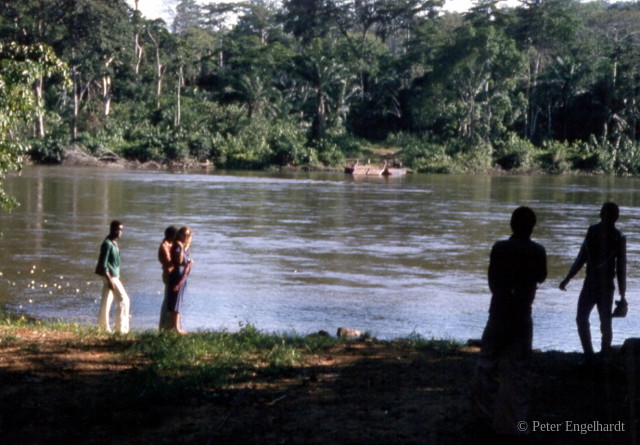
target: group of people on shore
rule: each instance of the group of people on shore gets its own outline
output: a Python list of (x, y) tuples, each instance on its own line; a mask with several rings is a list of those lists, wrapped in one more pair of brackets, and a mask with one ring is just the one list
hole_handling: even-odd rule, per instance
[[(491, 250), (488, 277), (491, 298), (488, 320), (481, 339), (481, 351), (477, 363), (473, 395), (473, 405), (476, 418), (498, 434), (506, 436), (520, 436), (527, 433), (520, 425), (527, 421), (530, 399), (529, 372), (532, 356), (533, 324), (531, 314), (537, 286), (547, 279), (546, 248), (530, 239), (537, 219), (534, 211), (527, 207), (519, 207), (512, 214), (511, 221), (512, 235), (509, 239), (496, 242)], [(612, 317), (626, 317), (626, 237), (614, 226), (619, 217), (619, 206), (612, 202), (605, 202), (600, 211), (600, 222), (590, 226), (576, 259), (565, 277), (559, 284), (559, 289), (565, 291), (570, 280), (586, 265), (586, 274), (578, 300), (576, 323), (584, 354), (585, 369), (592, 369), (596, 363), (606, 363), (610, 357), (612, 341)], [(592, 344), (589, 317), (595, 307), (598, 311), (601, 333), (601, 348), (599, 357), (595, 354)], [(616, 279), (620, 297), (615, 312), (613, 308)]]
[[(491, 250), (488, 273), (488, 283), (492, 295), (489, 310), (489, 317), (481, 338), (481, 350), (477, 364), (473, 396), (475, 412), (479, 417), (489, 421), (497, 434), (519, 435), (518, 422), (527, 420), (529, 405), (529, 371), (532, 355), (533, 326), (532, 319), (532, 306), (538, 285), (547, 279), (546, 248), (530, 239), (537, 220), (534, 211), (528, 207), (519, 207), (512, 214), (510, 224), (513, 232), (510, 238), (495, 243)], [(581, 248), (571, 268), (559, 285), (560, 290), (565, 291), (570, 280), (586, 265), (586, 275), (578, 300), (576, 322), (587, 365), (594, 364), (596, 357), (592, 344), (589, 320), (592, 309), (597, 308), (602, 336), (600, 354), (605, 361), (610, 354), (612, 341), (612, 317), (626, 315), (626, 237), (614, 226), (619, 217), (619, 208), (614, 202), (606, 202), (600, 210), (600, 222), (589, 227)], [(178, 228), (171, 226), (166, 229), (158, 251), (165, 291), (161, 311), (159, 328), (185, 334), (180, 325), (180, 313), (188, 278), (193, 262), (189, 254), (192, 232), (189, 226)], [(102, 243), (96, 271), (104, 280), (98, 321), (99, 326), (110, 332), (109, 313), (112, 302), (116, 303), (114, 330), (126, 334), (129, 330), (129, 299), (120, 279), (120, 256), (117, 241), (123, 234), (124, 225), (116, 220), (111, 222), (109, 234)], [(617, 303), (616, 311), (612, 313), (616, 278), (621, 299)]]
[[(158, 249), (158, 259), (162, 267), (162, 279), (165, 286), (163, 302), (161, 307), (159, 328), (163, 330), (172, 330), (182, 334), (187, 334), (181, 327), (180, 314), (189, 275), (193, 261), (189, 253), (192, 236), (192, 229), (188, 226), (184, 226), (178, 229), (174, 226), (170, 226), (165, 229), (164, 238)], [(110, 225), (110, 230), (100, 247), (100, 252), (95, 272), (102, 277), (103, 285), (98, 321), (98, 326), (111, 333), (109, 315), (111, 306), (115, 302), (114, 330), (119, 333), (125, 334), (129, 332), (129, 314), (130, 300), (120, 279), (120, 253), (117, 241), (122, 235), (124, 231), (124, 226), (119, 220), (113, 220)]]

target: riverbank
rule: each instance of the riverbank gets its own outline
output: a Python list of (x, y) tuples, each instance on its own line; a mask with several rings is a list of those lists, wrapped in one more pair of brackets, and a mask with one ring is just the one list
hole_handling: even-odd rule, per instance
[[(126, 159), (111, 151), (104, 152), (100, 155), (93, 155), (76, 146), (69, 146), (61, 158), (60, 165), (74, 167), (91, 167), (111, 169), (152, 170), (190, 172), (209, 172), (215, 170), (216, 166), (211, 161), (198, 161), (192, 158), (187, 158), (179, 160), (168, 160), (161, 162), (132, 160)], [(348, 159), (346, 165), (323, 166), (317, 165), (312, 168), (308, 166), (282, 166), (271, 168), (284, 172), (314, 171), (319, 172), (344, 172), (345, 166), (356, 161)], [(368, 154), (369, 162), (373, 161), (373, 165), (381, 165), (388, 159), (396, 158), (396, 152), (388, 149), (373, 149)], [(493, 170), (489, 173), (497, 175), (507, 173), (501, 170)], [(412, 169), (404, 169), (408, 173), (413, 173)]]
[[(445, 341), (427, 341), (419, 338), (385, 341), (372, 339), (346, 340), (324, 335), (301, 337), (264, 334), (247, 325), (238, 333), (199, 332), (184, 337), (148, 332), (112, 337), (86, 326), (5, 320), (0, 325), (0, 440), (8, 444), (76, 443), (89, 444), (191, 443), (376, 444), (478, 444), (483, 432), (475, 430), (468, 401), (477, 348)], [(548, 425), (623, 422), (627, 432), (534, 432), (529, 441), (534, 444), (629, 444), (629, 409), (624, 351), (618, 351), (611, 365), (598, 374), (579, 369), (580, 354), (552, 352), (534, 354), (532, 419)]]
[(93, 155), (75, 146), (71, 146), (65, 150), (64, 156), (61, 160), (60, 165), (76, 167), (95, 167), (113, 169), (150, 170), (184, 171), (205, 171), (214, 169), (213, 163), (208, 162), (198, 162), (194, 159), (179, 161), (169, 161), (165, 162), (128, 160), (110, 151), (107, 151), (98, 156)]

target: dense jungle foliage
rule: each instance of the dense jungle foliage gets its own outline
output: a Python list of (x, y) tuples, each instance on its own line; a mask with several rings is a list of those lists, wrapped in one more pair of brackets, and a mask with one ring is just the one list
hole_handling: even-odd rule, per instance
[(251, 0), (235, 3), (174, 0), (175, 13), (171, 23), (143, 18), (131, 0), (25, 0), (0, 3), (0, 41), (28, 46), (47, 45), (68, 68), (68, 79), (61, 75), (32, 79), (31, 95), (44, 110), (7, 132), (6, 139), (29, 141), (31, 157), (40, 162), (60, 162), (69, 146), (79, 147), (98, 156), (107, 152), (142, 161), (209, 161), (219, 168), (265, 169), (285, 166), (311, 168), (344, 165), (347, 158), (371, 156), (374, 148), (389, 148), (409, 167), (421, 172), (482, 172), (496, 169), (558, 173), (576, 171), (640, 174), (640, 3), (581, 2), (576, 0), (522, 0), (518, 7), (500, 7), (500, 2), (480, 0), (466, 13), (445, 12), (442, 0)]

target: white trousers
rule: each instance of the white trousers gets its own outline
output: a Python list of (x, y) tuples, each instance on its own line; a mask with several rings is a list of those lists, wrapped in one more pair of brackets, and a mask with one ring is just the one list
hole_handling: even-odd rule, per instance
[(103, 285), (100, 309), (98, 317), (98, 326), (110, 332), (109, 315), (112, 303), (116, 301), (114, 330), (119, 333), (125, 334), (129, 332), (129, 312), (130, 300), (119, 278), (120, 277), (112, 277), (112, 281), (114, 285), (114, 290), (109, 288), (109, 282), (107, 278), (103, 276)]

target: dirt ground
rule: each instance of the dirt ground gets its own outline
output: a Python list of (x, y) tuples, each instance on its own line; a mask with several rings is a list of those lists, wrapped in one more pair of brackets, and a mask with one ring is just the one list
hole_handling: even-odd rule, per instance
[[(11, 333), (12, 341), (0, 343), (0, 444), (403, 444), (467, 444), (486, 443), (486, 434), (472, 420), (469, 397), (477, 348), (467, 347), (450, 352), (420, 350), (401, 342), (358, 342), (342, 344), (309, 358), (306, 363), (276, 377), (258, 376), (234, 387), (208, 392), (184, 401), (138, 398), (119, 390), (141, 364), (139, 358), (120, 354), (130, 346), (124, 341), (89, 339), (78, 340), (73, 333), (22, 329)], [(637, 372), (628, 365), (627, 353), (619, 350), (611, 365), (598, 372), (588, 372), (579, 367), (580, 355), (554, 352), (536, 353), (533, 372), (534, 395), (530, 425), (564, 425), (567, 420), (578, 424), (623, 422), (626, 432), (568, 432), (564, 426), (555, 432), (534, 431), (526, 443), (551, 445), (562, 444), (630, 444), (632, 421), (629, 372)]]

